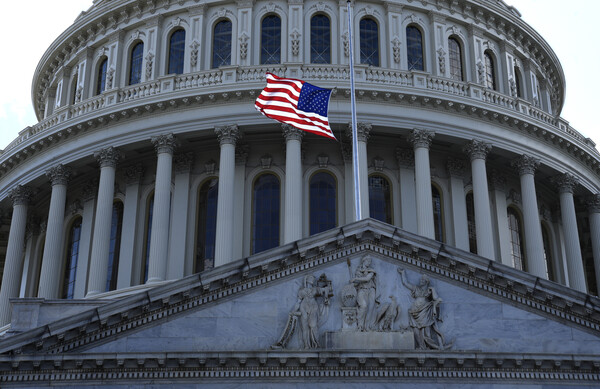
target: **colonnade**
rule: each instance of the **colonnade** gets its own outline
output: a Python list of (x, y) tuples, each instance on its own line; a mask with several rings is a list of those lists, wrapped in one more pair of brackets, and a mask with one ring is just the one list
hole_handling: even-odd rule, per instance
[[(151, 138), (157, 154), (157, 162), (152, 215), (147, 284), (183, 276), (185, 250), (169, 249), (171, 204), (173, 153), (179, 142), (173, 134), (165, 134)], [(106, 291), (107, 273), (116, 166), (122, 153), (112, 146), (94, 153), (100, 167), (100, 178), (97, 192), (86, 298)], [(214, 129), (220, 145), (216, 240), (215, 245), (215, 266), (223, 265), (234, 259), (234, 241), (239, 238), (235, 217), (236, 159), (236, 145), (242, 134), (235, 124)], [(59, 297), (63, 261), (64, 221), (67, 186), (72, 173), (68, 166), (58, 165), (49, 169), (46, 174), (52, 187), (38, 293), (38, 297), (54, 299)], [(414, 199), (416, 206), (416, 231), (423, 236), (435, 239), (431, 184), (430, 148), (436, 133), (423, 129), (413, 129), (408, 137), (414, 152), (397, 155), (400, 171), (411, 174), (401, 175), (400, 184), (403, 189), (414, 187)], [(10, 298), (18, 297), (23, 268), (23, 257), (29, 202), (35, 190), (26, 186), (18, 185), (9, 193), (14, 205), (2, 283), (0, 290), (0, 326), (10, 322)], [(494, 250), (494, 230), (486, 158), (492, 147), (482, 140), (473, 139), (465, 144), (464, 151), (470, 157), (478, 254), (486, 258), (499, 261)], [(529, 272), (540, 278), (546, 278), (544, 249), (534, 176), (540, 161), (530, 156), (523, 155), (512, 162), (520, 178), (526, 253)], [(286, 147), (286, 163), (283, 244), (302, 239), (303, 210), (301, 204), (303, 177), (301, 151), (302, 132), (288, 125), (282, 125), (282, 131)], [(576, 219), (573, 193), (578, 182), (571, 174), (562, 174), (554, 180), (559, 190), (569, 284), (572, 288), (586, 292), (586, 284)], [(465, 232), (467, 222), (463, 183), (458, 174), (466, 169), (455, 161), (449, 171), (457, 247), (468, 250), (468, 239)], [(368, 217), (368, 191), (367, 146), (371, 125), (362, 123), (358, 128), (359, 160), (363, 167), (360, 188), (366, 211), (362, 217)], [(133, 228), (137, 218), (137, 200), (139, 196), (139, 185), (127, 185), (122, 239), (135, 239)], [(589, 199), (590, 226), (596, 272), (600, 267), (600, 194)], [(119, 277), (118, 288), (126, 287), (131, 278), (134, 252), (129, 251), (119, 264)], [(129, 183), (139, 182), (143, 170), (139, 165), (126, 168), (125, 175)], [(177, 179), (173, 196), (186, 191), (185, 184), (178, 190)], [(182, 268), (180, 272), (170, 269), (176, 262)], [(409, 222), (403, 213), (402, 225)], [(185, 237), (179, 236), (179, 243), (185, 243)], [(414, 185), (406, 179), (414, 176)], [(187, 179), (189, 188), (189, 164), (188, 160)]]

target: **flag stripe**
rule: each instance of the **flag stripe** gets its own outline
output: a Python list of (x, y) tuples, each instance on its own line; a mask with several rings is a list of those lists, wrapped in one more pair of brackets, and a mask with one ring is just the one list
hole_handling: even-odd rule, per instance
[[(313, 111), (315, 110), (321, 113), (326, 113), (329, 98), (332, 91), (313, 86), (300, 80), (283, 78), (278, 77), (268, 72), (266, 76), (267, 81), (267, 85), (257, 98), (254, 107), (264, 115), (272, 119), (288, 124), (305, 131), (335, 139), (330, 127), (327, 117)], [(306, 83), (308, 89), (303, 96), (302, 89)], [(301, 104), (305, 110), (298, 108)]]

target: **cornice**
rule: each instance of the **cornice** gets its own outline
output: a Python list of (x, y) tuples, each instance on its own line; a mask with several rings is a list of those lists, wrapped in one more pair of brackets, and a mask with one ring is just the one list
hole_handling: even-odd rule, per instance
[(368, 219), (332, 230), (234, 262), (122, 299), (90, 311), (0, 340), (0, 354), (20, 356), (30, 354), (61, 354), (85, 350), (146, 326), (154, 325), (188, 311), (202, 308), (267, 285), (304, 274), (306, 270), (329, 264), (344, 263), (347, 258), (371, 253), (397, 264), (501, 301), (597, 335), (600, 331), (600, 299), (585, 294), (475, 255), (399, 229), (372, 219)]

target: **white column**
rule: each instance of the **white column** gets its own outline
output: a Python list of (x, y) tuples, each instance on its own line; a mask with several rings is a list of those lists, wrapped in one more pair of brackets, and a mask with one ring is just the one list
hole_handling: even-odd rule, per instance
[(46, 171), (47, 177), (51, 180), (52, 188), (46, 233), (38, 293), (39, 298), (53, 299), (58, 298), (61, 280), (62, 261), (63, 227), (66, 199), (68, 181), (72, 173), (70, 167), (62, 165), (58, 165)]
[[(234, 220), (244, 220), (245, 186), (245, 178), (246, 164), (249, 150), (248, 145), (243, 144), (236, 146), (235, 154), (235, 174), (234, 207)], [(244, 239), (234, 239), (233, 252), (233, 258), (241, 258), (243, 255)], [(234, 236), (240, 237), (244, 237), (244, 223), (240, 222), (234, 224)]]
[(76, 281), (73, 293), (73, 298), (77, 299), (85, 297), (87, 291), (88, 269), (90, 265), (91, 249), (93, 242), (93, 230), (95, 219), (96, 197), (98, 193), (98, 180), (94, 179), (85, 184), (82, 192), (81, 199), (83, 202), (83, 209), (79, 250), (76, 273)]
[(559, 188), (561, 213), (563, 223), (567, 264), (567, 268), (569, 277), (570, 287), (582, 292), (587, 293), (585, 274), (584, 270), (578, 231), (573, 194), (574, 189), (578, 184), (578, 179), (570, 174), (566, 173), (553, 179)]
[(125, 288), (132, 285), (133, 260), (134, 256), (136, 231), (139, 204), (140, 182), (144, 173), (144, 168), (140, 165), (133, 165), (124, 169), (126, 186), (125, 193), (125, 198), (123, 210), (123, 219), (121, 239), (121, 245), (119, 257), (119, 264), (117, 284), (117, 289)]
[(94, 155), (100, 166), (100, 176), (93, 236), (88, 287), (88, 292), (86, 297), (90, 297), (106, 291), (108, 265), (109, 259), (110, 241), (115, 180), (115, 173), (117, 161), (120, 157), (120, 152), (111, 146), (98, 151)]
[(233, 260), (233, 256), (234, 206), (235, 158), (235, 145), (239, 137), (239, 131), (237, 125), (214, 128), (220, 144), (219, 180), (218, 187), (217, 214), (216, 236), (215, 249), (215, 267), (225, 264)]
[(458, 248), (469, 252), (469, 240), (467, 216), (466, 201), (464, 185), (463, 179), (466, 171), (465, 160), (452, 158), (447, 161), (447, 168), (450, 178), (450, 192), (452, 204), (452, 223), (454, 231), (455, 245)]
[(175, 180), (173, 195), (173, 209), (171, 221), (171, 233), (169, 241), (169, 265), (167, 271), (167, 279), (179, 279), (184, 277), (186, 256), (186, 243), (188, 223), (188, 217), (195, 220), (195, 216), (189, 215), (190, 185), (190, 173), (193, 161), (193, 152), (182, 154), (175, 155)]
[(526, 262), (528, 272), (538, 277), (547, 279), (543, 242), (534, 178), (535, 171), (539, 165), (539, 160), (526, 155), (523, 155), (512, 162), (512, 165), (517, 168), (520, 176), (523, 218)]
[(288, 124), (283, 124), (282, 127), (284, 137), (286, 141), (286, 164), (285, 187), (284, 235), (284, 244), (296, 241), (302, 238), (303, 203), (302, 198), (302, 172), (301, 143), (304, 132)]
[(11, 311), (10, 298), (19, 297), (20, 283), (22, 278), (23, 262), (23, 254), (27, 221), (27, 216), (28, 204), (32, 196), (32, 191), (30, 187), (18, 185), (8, 193), (13, 202), (13, 210), (7, 248), (0, 292), (0, 327), (10, 323), (11, 315)]
[(399, 168), (400, 194), (401, 220), (401, 228), (413, 233), (417, 233), (417, 216), (416, 207), (415, 184), (415, 172), (414, 168), (415, 164), (414, 152), (412, 149), (404, 148), (396, 148), (396, 157)]
[(510, 241), (510, 234), (508, 220), (506, 190), (506, 178), (493, 170), (490, 177), (491, 179), (491, 187), (493, 202), (493, 218), (496, 222), (493, 226), (497, 244), (496, 251), (496, 260), (508, 266), (512, 266), (512, 249)]
[(408, 139), (413, 144), (415, 159), (415, 186), (416, 198), (417, 220), (417, 233), (428, 238), (435, 239), (435, 233), (432, 198), (430, 165), (429, 156), (429, 150), (432, 140), (435, 135), (435, 132), (422, 129), (414, 129)]
[(151, 283), (165, 280), (166, 275), (167, 263), (169, 229), (171, 198), (171, 187), (172, 165), (173, 152), (176, 145), (176, 139), (172, 133), (152, 137), (151, 141), (154, 145), (157, 153), (157, 166), (155, 182), (154, 203), (153, 211), (148, 274), (148, 278), (147, 283)]
[[(357, 123), (357, 135), (359, 167), (359, 188), (361, 200), (361, 204), (362, 218), (364, 219), (370, 217), (369, 206), (368, 175), (367, 144), (368, 139), (373, 125), (366, 123)], [(351, 124), (348, 127), (347, 136), (352, 140), (352, 129)]]
[(471, 160), (471, 165), (473, 188), (475, 223), (477, 246), (477, 253), (481, 256), (494, 260), (494, 245), (489, 194), (488, 187), (486, 165), (486, 156), (491, 149), (491, 145), (479, 140), (474, 139), (464, 147), (464, 151), (468, 154)]
[(587, 202), (589, 215), (590, 230), (593, 256), (597, 289), (596, 293), (600, 296), (600, 194), (596, 194), (588, 198)]

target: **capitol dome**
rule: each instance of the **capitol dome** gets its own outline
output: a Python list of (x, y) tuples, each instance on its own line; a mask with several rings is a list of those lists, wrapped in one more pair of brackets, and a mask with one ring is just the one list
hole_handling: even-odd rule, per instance
[[(444, 301), (451, 298), (444, 282), (463, 293), (494, 294), (494, 301), (573, 329), (570, 348), (513, 345), (515, 349), (464, 340), (469, 337), (456, 329), (454, 350), (483, 350), (485, 363), (465, 351), (440, 361), (440, 350), (425, 352), (425, 366), (413, 350), (414, 371), (443, 371), (448, 361), (473, 360), (473, 367), (454, 362), (453, 368), (481, 371), (541, 369), (522, 382), (559, 381), (581, 367), (556, 355), (577, 355), (590, 383), (599, 380), (596, 346), (600, 340), (600, 250), (600, 155), (594, 144), (561, 118), (566, 82), (560, 62), (548, 43), (502, 0), (436, 0), (353, 1), (353, 39), (350, 43), (346, 2), (303, 0), (208, 1), (190, 0), (97, 0), (47, 48), (33, 76), (32, 101), (39, 122), (23, 130), (0, 154), (0, 205), (5, 222), (0, 239), (0, 259), (3, 263), (0, 305), (2, 386), (22, 382), (42, 386), (55, 378), (24, 372), (41, 368), (65, 384), (84, 384), (89, 359), (115, 370), (131, 368), (142, 375), (92, 379), (137, 383), (186, 381), (184, 376), (166, 379), (151, 372), (194, 362), (203, 371), (202, 357), (228, 371), (272, 364), (286, 371), (288, 359), (303, 361), (301, 354), (250, 356), (248, 349), (265, 349), (269, 342), (221, 344), (214, 340), (206, 349), (231, 352), (223, 363), (217, 356), (200, 357), (185, 348), (108, 347), (110, 338), (122, 345), (147, 329), (168, 325), (171, 316), (202, 309), (186, 300), (217, 304), (268, 291), (271, 281), (284, 302), (276, 316), (287, 318), (302, 278), (305, 290), (314, 284), (338, 294), (337, 280), (352, 274), (365, 250), (373, 255), (379, 291), (406, 275), (390, 267), (399, 260), (414, 282), (417, 273), (430, 276)], [(336, 142), (269, 119), (254, 110), (254, 101), (265, 85), (266, 72), (333, 89), (328, 115)], [(363, 220), (355, 221), (352, 164), (349, 54), (352, 43), (355, 63), (358, 153)], [(544, 353), (558, 376), (545, 376), (533, 353)], [(403, 358), (387, 355), (368, 358), (387, 367)], [(159, 351), (188, 353), (177, 357), (156, 357)], [(328, 277), (304, 278), (313, 267)], [(280, 332), (284, 324), (273, 319), (272, 333)], [(443, 331), (453, 332), (452, 319), (445, 319)], [(111, 353), (136, 352), (138, 356), (106, 356)], [(321, 345), (339, 338), (322, 334)], [(113, 330), (121, 320), (136, 322)], [(524, 358), (506, 357), (513, 349)], [(54, 354), (68, 353), (59, 364)], [(280, 286), (293, 279), (289, 292)], [(340, 367), (350, 357), (337, 356)]]

